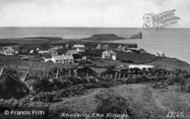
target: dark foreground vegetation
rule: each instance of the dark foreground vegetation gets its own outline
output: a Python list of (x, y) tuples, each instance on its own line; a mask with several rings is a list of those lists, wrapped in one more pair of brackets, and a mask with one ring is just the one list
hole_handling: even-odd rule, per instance
[[(179, 92), (190, 93), (190, 75), (187, 71), (183, 70), (177, 69), (173, 71), (169, 71), (164, 69), (145, 69), (141, 70), (136, 68), (132, 69), (119, 69), (109, 68), (100, 75), (98, 76), (94, 71), (89, 68), (85, 68), (77, 72), (79, 72), (77, 76), (65, 74), (61, 74), (58, 78), (55, 77), (57, 69), (53, 69), (51, 74), (50, 72), (49, 78), (45, 77), (32, 76), (28, 77), (26, 81), (21, 81), (18, 76), (17, 72), (12, 70), (5, 70), (3, 74), (0, 78), (0, 95), (2, 99), (0, 101), (0, 106), (8, 106), (18, 107), (30, 105), (35, 102), (41, 102), (53, 104), (61, 103), (66, 98), (79, 97), (87, 94), (88, 91), (94, 89), (99, 89), (104, 88), (108, 89), (114, 86), (134, 84), (151, 84), (153, 89), (167, 89), (168, 86), (174, 85), (179, 87)], [(110, 94), (99, 94), (95, 97), (98, 103), (95, 112), (104, 114), (109, 113), (125, 113), (129, 115), (129, 117), (137, 119), (144, 117), (145, 119), (152, 118), (151, 116), (155, 116), (158, 114), (150, 115), (153, 113), (147, 114), (139, 114), (134, 107), (131, 107), (130, 102), (122, 97), (115, 94), (109, 93)], [(76, 112), (76, 110), (72, 110), (69, 108), (64, 107), (64, 109), (54, 105), (54, 108), (50, 108), (50, 115), (51, 119), (59, 119), (59, 111), (65, 111), (69, 113)], [(158, 113), (164, 113), (163, 111)], [(82, 113), (81, 111), (77, 113)]]

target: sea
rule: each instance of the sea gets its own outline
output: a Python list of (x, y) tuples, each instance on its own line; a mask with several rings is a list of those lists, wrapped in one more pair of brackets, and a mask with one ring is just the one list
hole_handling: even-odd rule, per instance
[(67, 27), (68, 28), (62, 27), (1, 27), (0, 30), (0, 39), (9, 38), (14, 38), (35, 37), (60, 37), (64, 39), (73, 39), (77, 40), (81, 38), (84, 38), (89, 37), (95, 34), (113, 34), (124, 37), (128, 37), (137, 33), (142, 32), (143, 38), (141, 39), (137, 39), (112, 41), (112, 42), (121, 43), (137, 43), (138, 47), (144, 49), (148, 52), (154, 54), (158, 52), (163, 52), (167, 55), (166, 56), (179, 59), (186, 62), (190, 63), (190, 29), (186, 28), (172, 28), (152, 29), (146, 30), (142, 28), (88, 28), (76, 27), (78, 28), (72, 27), (73, 28)]

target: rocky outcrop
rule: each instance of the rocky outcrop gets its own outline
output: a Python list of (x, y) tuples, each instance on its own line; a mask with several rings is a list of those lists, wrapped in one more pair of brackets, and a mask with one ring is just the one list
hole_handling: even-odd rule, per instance
[(139, 32), (139, 33), (130, 37), (129, 39), (142, 39), (143, 35), (142, 37), (142, 32)]

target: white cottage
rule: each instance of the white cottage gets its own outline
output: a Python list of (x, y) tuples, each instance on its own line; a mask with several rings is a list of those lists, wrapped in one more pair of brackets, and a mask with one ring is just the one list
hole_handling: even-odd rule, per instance
[(13, 48), (11, 47), (3, 47), (3, 51), (5, 55), (14, 55), (15, 52)]
[(74, 63), (74, 59), (72, 55), (58, 55), (56, 56), (52, 56), (51, 61), (54, 63), (69, 64), (70, 64)]
[(102, 58), (105, 59), (116, 60), (117, 58), (116, 52), (115, 52), (111, 50), (107, 50), (103, 52), (102, 53)]
[(85, 48), (86, 49), (84, 45), (73, 45), (72, 50), (75, 50), (79, 52), (85, 52)]

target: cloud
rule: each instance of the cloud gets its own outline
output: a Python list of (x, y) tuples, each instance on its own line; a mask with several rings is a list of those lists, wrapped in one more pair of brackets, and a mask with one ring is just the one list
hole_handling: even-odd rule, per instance
[[(189, 12), (189, 8), (186, 6), (190, 5), (186, 0), (178, 0), (182, 2), (182, 3), (171, 0), (167, 0), (164, 2), (160, 0), (140, 0), (142, 1), (136, 0), (121, 0), (117, 1), (113, 0), (58, 0), (15, 0), (12, 2), (10, 2), (14, 0), (0, 0), (1, 7), (0, 11), (1, 17), (0, 22), (0, 26), (49, 26), (72, 27), (78, 27), (76, 26), (83, 27), (142, 27), (143, 22), (143, 15), (150, 12), (158, 13), (163, 12), (167, 10), (175, 9), (182, 15), (181, 18), (185, 17), (190, 19), (190, 17), (187, 13)], [(184, 23), (187, 24), (187, 20), (184, 20)], [(162, 6), (163, 3), (166, 6)], [(2, 2), (7, 1), (4, 3)]]

